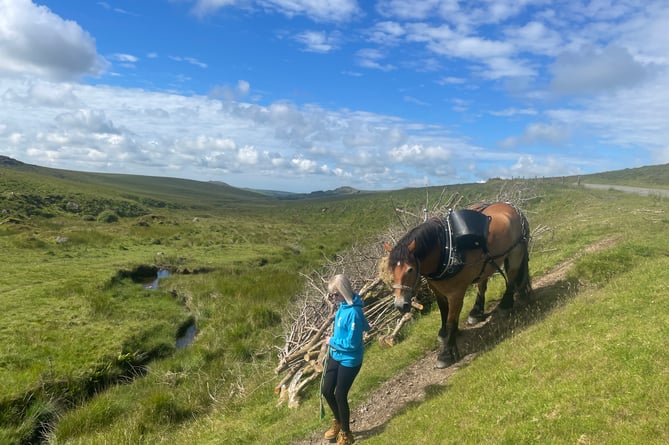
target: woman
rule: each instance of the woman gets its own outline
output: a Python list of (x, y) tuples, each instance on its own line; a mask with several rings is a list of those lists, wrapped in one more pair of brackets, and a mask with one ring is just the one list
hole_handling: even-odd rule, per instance
[(334, 415), (333, 425), (325, 434), (325, 439), (331, 441), (337, 438), (337, 445), (348, 445), (353, 443), (354, 438), (349, 426), (350, 416), (350, 410), (348, 402), (348, 393), (362, 365), (363, 355), (363, 331), (370, 331), (370, 326), (362, 311), (363, 303), (359, 295), (353, 291), (350, 281), (343, 275), (339, 274), (333, 277), (328, 284), (328, 297), (339, 305), (334, 321), (334, 328), (333, 335), (325, 338), (329, 348), (329, 354), (321, 391)]

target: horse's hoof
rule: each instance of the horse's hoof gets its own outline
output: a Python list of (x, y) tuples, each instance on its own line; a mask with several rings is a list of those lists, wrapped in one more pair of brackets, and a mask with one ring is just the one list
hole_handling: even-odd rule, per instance
[(458, 361), (458, 353), (447, 352), (445, 353), (441, 352), (437, 357), (436, 368), (441, 369), (446, 368), (454, 364)]
[(467, 320), (467, 324), (470, 325), (475, 325), (482, 322), (486, 320), (488, 318), (484, 315), (469, 315)]

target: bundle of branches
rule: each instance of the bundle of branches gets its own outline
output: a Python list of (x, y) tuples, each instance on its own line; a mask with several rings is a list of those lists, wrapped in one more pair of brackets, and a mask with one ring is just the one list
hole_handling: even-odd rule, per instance
[[(402, 327), (412, 318), (413, 311), (403, 315), (394, 308), (390, 279), (384, 273), (387, 268), (383, 267), (386, 253), (382, 246), (384, 240), (394, 245), (409, 229), (425, 221), (429, 216), (446, 214), (449, 208), (455, 208), (463, 198), (457, 192), (447, 197), (444, 189), (436, 204), (429, 208), (426, 204), (417, 211), (394, 208), (398, 223), (383, 234), (381, 239), (374, 240), (365, 246), (358, 246), (328, 262), (322, 272), (315, 272), (307, 278), (307, 286), (303, 294), (297, 296), (293, 309), (289, 311), (290, 316), (285, 325), (285, 344), (278, 352), (279, 362), (274, 373), (283, 376), (275, 388), (275, 393), (279, 395), (279, 404), (286, 402), (292, 409), (299, 405), (301, 391), (311, 382), (319, 377), (323, 371), (323, 362), (327, 352), (326, 336), (331, 334), (336, 307), (327, 301), (327, 279), (340, 272), (347, 276), (365, 303), (363, 311), (372, 328), (365, 336), (364, 341), (368, 343), (376, 338), (382, 346), (392, 346)], [(421, 280), (414, 297), (416, 301), (415, 309), (429, 310), (434, 298), (425, 281)]]

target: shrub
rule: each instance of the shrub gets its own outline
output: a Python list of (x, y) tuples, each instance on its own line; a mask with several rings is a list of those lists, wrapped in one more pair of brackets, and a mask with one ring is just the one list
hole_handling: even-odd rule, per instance
[(112, 223), (117, 222), (119, 218), (117, 214), (113, 211), (109, 210), (105, 210), (99, 214), (98, 219), (97, 217), (98, 222), (108, 223)]

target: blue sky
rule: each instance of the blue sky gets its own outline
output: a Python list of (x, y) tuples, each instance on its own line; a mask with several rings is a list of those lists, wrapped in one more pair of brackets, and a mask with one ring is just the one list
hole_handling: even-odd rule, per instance
[(154, 0), (148, 1), (0, 0), (0, 153), (28, 163), (56, 168), (221, 181), (237, 187), (304, 192), (350, 186), (365, 190), (383, 190), (484, 181), (492, 177), (538, 177), (582, 174), (669, 162), (669, 1), (582, 1), (506, 0), (477, 1), (437, 0)]

